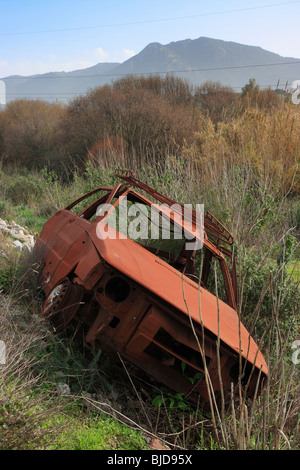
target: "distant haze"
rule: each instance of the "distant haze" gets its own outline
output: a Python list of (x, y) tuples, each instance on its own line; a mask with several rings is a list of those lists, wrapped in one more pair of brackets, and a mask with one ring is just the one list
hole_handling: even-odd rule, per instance
[(19, 98), (42, 99), (49, 101), (62, 101), (66, 102), (78, 95), (87, 93), (91, 88), (104, 85), (129, 74), (159, 74), (163, 76), (168, 73), (172, 73), (177, 76), (188, 80), (191, 84), (198, 85), (208, 80), (217, 81), (224, 85), (231, 86), (237, 93), (253, 77), (261, 87), (268, 87), (275, 89), (279, 83), (279, 88), (284, 88), (291, 85), (295, 80), (300, 79), (300, 59), (281, 56), (258, 47), (203, 37), (194, 40), (188, 39), (163, 45), (159, 43), (150, 43), (141, 52), (122, 63), (101, 63), (89, 68), (68, 72), (52, 72), (45, 74), (26, 77), (17, 76), (2, 78), (6, 85), (7, 97), (6, 102)]
[(0, 104), (1, 106), (5, 106), (6, 102), (6, 86), (4, 81), (0, 80)]

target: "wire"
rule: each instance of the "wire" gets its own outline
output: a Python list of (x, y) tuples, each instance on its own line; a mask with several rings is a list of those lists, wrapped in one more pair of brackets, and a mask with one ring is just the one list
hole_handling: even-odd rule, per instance
[(281, 6), (283, 6), (300, 3), (300, 0), (295, 1), (283, 2), (277, 3), (258, 6), (236, 9), (229, 10), (225, 10), (214, 12), (202, 13), (193, 15), (174, 17), (163, 18), (157, 19), (143, 20), (134, 22), (130, 22), (110, 24), (99, 25), (95, 26), (86, 26), (69, 28), (55, 29), (50, 30), (28, 31), (18, 32), (4, 33), (0, 33), (0, 36), (25, 35), (64, 32), (84, 30), (100, 29), (105, 28), (128, 26), (143, 24), (163, 22), (170, 21), (187, 19), (210, 16), (213, 16), (221, 14), (227, 14), (239, 12), (243, 12), (267, 8)]
[[(49, 80), (56, 79), (66, 79), (89, 78), (93, 78), (110, 77), (119, 76), (142, 75), (164, 74), (181, 73), (189, 73), (209, 71), (214, 71), (235, 69), (252, 68), (260, 67), (277, 66), (282, 66), (296, 64), (300, 65), (300, 59), (293, 61), (283, 62), (264, 64), (240, 65), (235, 66), (217, 67), (194, 69), (174, 70), (146, 72), (122, 73), (97, 74), (85, 75), (81, 75), (57, 76), (53, 76), (49, 77), (48, 74), (41, 75), (14, 77), (8, 77), (1, 80), (7, 81), (10, 80), (26, 80), (45, 79)], [(67, 72), (71, 74), (73, 72)]]
[[(87, 96), (89, 92), (83, 92), (79, 91), (80, 92), (31, 92), (25, 93), (27, 92), (19, 93), (15, 92), (9, 93), (9, 92), (5, 95), (10, 98), (15, 97), (33, 96), (36, 97), (46, 97), (51, 98), (55, 97), (57, 98), (64, 97), (72, 95), (73, 96)], [(259, 85), (259, 88), (270, 88), (283, 89), (282, 87), (286, 88), (286, 85), (283, 85), (273, 84), (271, 85)], [(242, 90), (243, 86), (237, 87), (233, 87), (229, 86), (230, 89), (235, 90)]]

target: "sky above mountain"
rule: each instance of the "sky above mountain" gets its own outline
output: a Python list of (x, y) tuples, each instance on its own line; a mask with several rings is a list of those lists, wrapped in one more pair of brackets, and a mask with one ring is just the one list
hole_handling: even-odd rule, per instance
[(0, 0), (0, 78), (12, 75), (28, 75), (44, 73), (52, 71), (68, 71), (86, 68), (102, 62), (123, 62), (139, 52), (151, 42), (166, 44), (188, 38), (193, 39), (203, 36), (250, 45), (258, 46), (286, 57), (300, 58), (300, 1), (273, 1), (214, 0), (210, 2), (195, 0), (138, 0), (50, 0)]

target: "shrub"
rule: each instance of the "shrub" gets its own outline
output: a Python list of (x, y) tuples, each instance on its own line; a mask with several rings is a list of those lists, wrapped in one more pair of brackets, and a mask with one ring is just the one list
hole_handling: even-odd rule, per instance
[(5, 110), (0, 113), (0, 121), (2, 129), (2, 134), (1, 157), (4, 164), (13, 168), (21, 166), (30, 169), (35, 169), (40, 167), (46, 163), (57, 151), (61, 119), (62, 119), (63, 109), (59, 104), (51, 104), (38, 100), (14, 100), (6, 106)]
[(41, 179), (32, 175), (20, 175), (16, 177), (6, 189), (6, 197), (11, 200), (15, 204), (29, 204), (35, 201), (39, 201), (43, 197), (44, 193), (44, 188)]

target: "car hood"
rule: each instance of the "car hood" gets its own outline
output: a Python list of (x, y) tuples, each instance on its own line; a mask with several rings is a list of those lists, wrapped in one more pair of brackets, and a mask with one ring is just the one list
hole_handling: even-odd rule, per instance
[(234, 351), (252, 363), (265, 374), (268, 375), (268, 367), (257, 345), (247, 330), (242, 324), (236, 311), (228, 305), (165, 262), (129, 238), (119, 239), (105, 238), (105, 234), (99, 237), (99, 229), (96, 224), (92, 224), (89, 235), (101, 257), (110, 265), (168, 303), (188, 316), (218, 337)]

